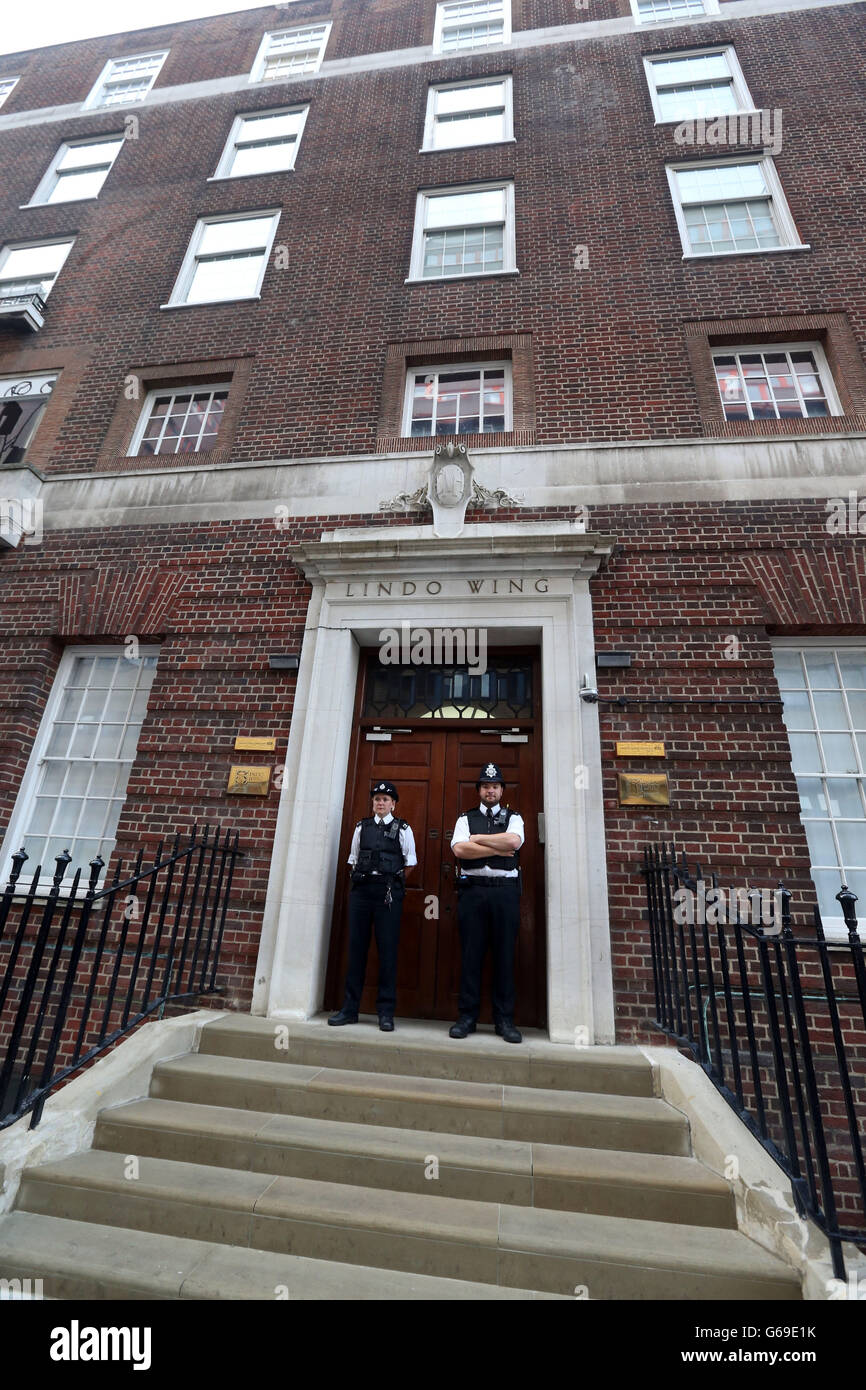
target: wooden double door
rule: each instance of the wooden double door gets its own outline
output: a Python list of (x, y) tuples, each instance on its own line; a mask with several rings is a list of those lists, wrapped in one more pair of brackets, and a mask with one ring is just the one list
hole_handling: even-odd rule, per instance
[[(349, 849), (355, 824), (371, 812), (370, 787), (381, 778), (392, 780), (401, 794), (396, 813), (412, 826), (419, 864), (407, 874), (401, 929), (396, 1014), (403, 1017), (456, 1019), (460, 968), (455, 859), (450, 844), (457, 817), (479, 801), (475, 786), (480, 769), (491, 760), (501, 765), (508, 784), (502, 801), (522, 813), (527, 837), (521, 853), (523, 888), (516, 969), (518, 1023), (539, 1028), (547, 1023), (544, 930), (543, 848), (539, 843), (541, 765), (535, 725), (521, 727), (517, 741), (501, 742), (503, 731), (510, 741), (515, 733), (472, 725), (446, 728), (422, 720), (370, 728), (371, 721), (358, 722), (350, 764), (325, 999), (327, 1009), (341, 1006), (348, 948)], [(361, 1011), (374, 1013), (378, 960), (372, 943)], [(481, 1021), (490, 1021), (490, 954), (486, 962)]]

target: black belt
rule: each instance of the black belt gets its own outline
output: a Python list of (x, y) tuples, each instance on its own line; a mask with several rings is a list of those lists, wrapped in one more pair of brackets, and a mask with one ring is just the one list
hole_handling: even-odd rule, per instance
[(513, 885), (517, 886), (519, 881), (517, 876), (510, 877), (471, 875), (467, 875), (459, 878), (457, 882), (461, 885), (477, 884), (496, 887)]

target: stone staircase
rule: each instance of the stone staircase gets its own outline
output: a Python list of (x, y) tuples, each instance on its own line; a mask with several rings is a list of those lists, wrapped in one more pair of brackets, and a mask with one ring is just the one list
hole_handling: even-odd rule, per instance
[(157, 1064), (148, 1098), (101, 1111), (91, 1150), (25, 1170), (14, 1211), (0, 1219), (0, 1277), (42, 1277), (46, 1295), (54, 1298), (331, 1299), (800, 1299), (798, 1274), (737, 1230), (733, 1196), (727, 1184), (691, 1156), (688, 1118), (653, 1094), (652, 1066), (633, 1048), (571, 1049), (530, 1034), (522, 1047), (509, 1047), (489, 1031), (453, 1043), (442, 1026), (403, 1023), (389, 1036), (363, 1024), (338, 1031), (314, 1021), (286, 1029), (263, 1019), (233, 1015), (204, 1026), (198, 1052)]

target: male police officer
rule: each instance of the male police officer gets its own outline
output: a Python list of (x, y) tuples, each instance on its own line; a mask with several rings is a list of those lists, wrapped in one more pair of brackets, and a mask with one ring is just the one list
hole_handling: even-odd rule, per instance
[(520, 892), (518, 854), (525, 837), (523, 818), (516, 812), (500, 805), (505, 783), (499, 766), (489, 762), (481, 771), (476, 785), (481, 804), (458, 818), (450, 847), (461, 862), (458, 880), (458, 919), (462, 953), (458, 1021), (450, 1029), (451, 1038), (463, 1038), (475, 1031), (480, 1005), (482, 968), (489, 940), (493, 954), (492, 1004), (496, 1032), (507, 1042), (520, 1043), (523, 1037), (514, 1024), (514, 955), (519, 926), (519, 904)]
[(373, 815), (362, 819), (355, 827), (348, 861), (352, 868), (352, 886), (349, 905), (349, 958), (342, 1009), (327, 1020), (333, 1026), (356, 1023), (365, 976), (372, 924), (375, 930), (379, 962), (377, 1009), (380, 1030), (393, 1032), (396, 998), (397, 957), (402, 907), (405, 891), (404, 870), (417, 863), (413, 832), (407, 822), (394, 818), (393, 811), (399, 798), (397, 789), (391, 781), (381, 781), (372, 789)]

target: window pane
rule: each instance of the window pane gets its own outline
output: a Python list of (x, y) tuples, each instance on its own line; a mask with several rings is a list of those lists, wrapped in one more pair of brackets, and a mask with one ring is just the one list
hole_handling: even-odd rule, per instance
[(106, 168), (83, 173), (67, 174), (61, 175), (46, 202), (56, 203), (96, 197), (101, 189), (108, 172)]
[(262, 253), (255, 253), (221, 258), (198, 263), (186, 299), (190, 303), (236, 299), (255, 295), (258, 287), (258, 280), (262, 259)]
[(109, 165), (115, 158), (123, 143), (122, 138), (117, 140), (101, 141), (68, 147), (58, 164), (58, 171), (67, 171), (100, 164)]
[(273, 220), (270, 216), (262, 218), (247, 218), (211, 223), (205, 225), (197, 253), (200, 256), (264, 247), (269, 241)]
[(61, 269), (72, 245), (71, 241), (59, 243), (45, 244), (23, 248), (13, 248), (3, 262), (0, 274), (6, 279), (55, 274)]
[(813, 688), (838, 689), (839, 684), (833, 652), (819, 649), (807, 649), (804, 654), (806, 667), (810, 684)]
[(482, 110), (505, 105), (505, 83), (500, 81), (441, 90), (436, 93), (436, 108), (439, 115)]
[(237, 138), (237, 143), (276, 139), (283, 139), (296, 136), (300, 129), (303, 117), (303, 111), (294, 111), (243, 118)]
[(718, 78), (729, 78), (730, 74), (725, 53), (716, 53), (677, 58), (652, 63), (652, 70), (657, 86), (688, 83)]
[(678, 171), (677, 176), (683, 202), (702, 202), (710, 199), (741, 198), (765, 194), (767, 190), (762, 169), (758, 163), (720, 166)]
[(295, 151), (295, 141), (286, 141), (278, 143), (263, 145), (245, 146), (236, 151), (230, 173), (234, 176), (241, 176), (282, 171), (292, 167)]
[(467, 226), (471, 224), (505, 221), (505, 191), (501, 188), (459, 194), (430, 197), (427, 202), (426, 226), (430, 228)]
[(500, 141), (505, 138), (505, 120), (503, 112), (469, 116), (461, 116), (437, 121), (434, 128), (434, 147), (439, 148), (459, 147)]
[(680, 120), (705, 116), (723, 115), (735, 113), (738, 107), (732, 81), (716, 82), (693, 88), (685, 87), (659, 91), (657, 95), (660, 120)]

